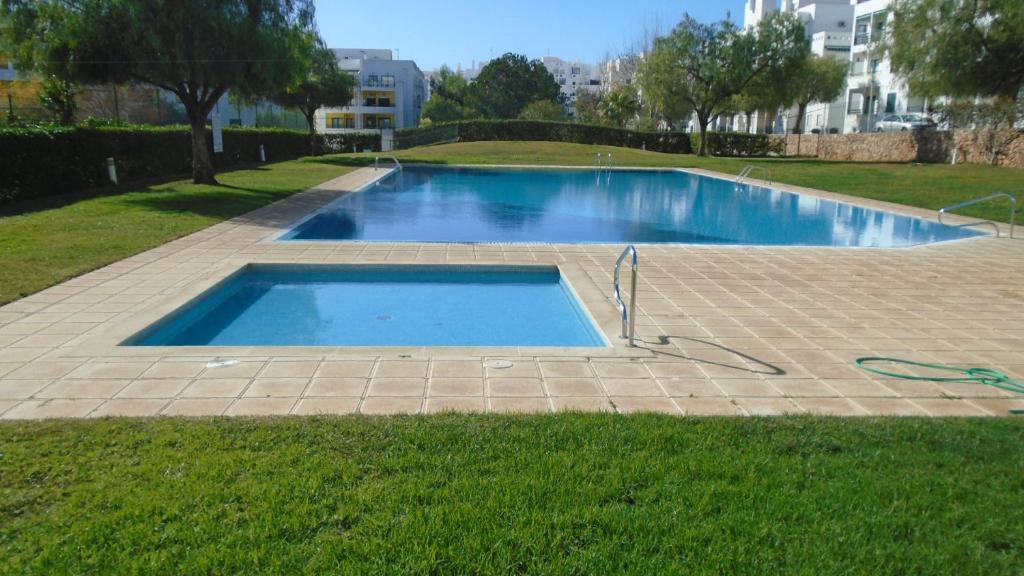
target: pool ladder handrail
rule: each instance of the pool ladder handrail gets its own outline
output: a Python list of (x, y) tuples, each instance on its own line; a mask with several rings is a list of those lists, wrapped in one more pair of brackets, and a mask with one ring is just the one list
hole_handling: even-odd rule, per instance
[(946, 224), (943, 220), (943, 216), (955, 210), (999, 198), (1006, 198), (1011, 202), (1009, 226), (1010, 226), (1009, 237), (1013, 240), (1016, 215), (1016, 211), (1018, 200), (1016, 196), (1005, 192), (999, 192), (958, 203), (938, 210), (938, 223), (957, 228), (969, 227), (983, 225), (990, 225), (995, 229), (997, 239), (1001, 236), (1000, 227), (994, 222), (990, 220), (979, 220), (957, 225)]
[(754, 171), (759, 170), (763, 172), (764, 179), (769, 185), (773, 185), (773, 179), (771, 171), (767, 167), (755, 165), (746, 165), (736, 178), (735, 182), (737, 186), (743, 183)]
[(606, 157), (606, 161), (602, 161), (603, 156), (602, 153), (596, 153), (596, 162), (597, 168), (599, 172), (607, 171), (611, 171), (613, 166), (612, 159), (612, 153), (608, 152)]
[[(396, 156), (391, 155), (384, 158), (391, 159), (394, 163), (399, 171), (403, 169), (402, 165), (399, 161)], [(374, 168), (375, 170), (379, 169), (380, 156), (375, 157)]]
[[(614, 282), (613, 287), (615, 300), (621, 315), (622, 323), (622, 338), (628, 338), (628, 347), (635, 347), (635, 318), (637, 298), (638, 254), (635, 245), (629, 245), (617, 259), (614, 270)], [(622, 298), (620, 278), (622, 265), (626, 258), (631, 255), (631, 277), (630, 304), (628, 310)]]

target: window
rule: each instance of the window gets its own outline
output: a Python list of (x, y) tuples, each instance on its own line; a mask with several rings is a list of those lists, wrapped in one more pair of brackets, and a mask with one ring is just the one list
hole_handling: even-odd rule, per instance
[(342, 119), (340, 118), (332, 118), (331, 121), (331, 128), (338, 129), (342, 128)]
[(376, 107), (377, 105), (377, 98), (375, 97), (366, 97), (365, 100), (365, 106), (370, 107)]
[(850, 93), (849, 98), (847, 113), (850, 114), (855, 114), (864, 109), (864, 98), (863, 94), (857, 93)]
[(896, 112), (897, 97), (897, 93), (889, 93), (886, 98), (885, 113), (892, 114)]
[(394, 75), (390, 74), (386, 74), (380, 77), (380, 87), (395, 87), (395, 79)]
[(390, 98), (386, 97), (380, 97), (382, 98), (378, 98), (378, 106), (385, 107), (390, 107), (391, 103)]

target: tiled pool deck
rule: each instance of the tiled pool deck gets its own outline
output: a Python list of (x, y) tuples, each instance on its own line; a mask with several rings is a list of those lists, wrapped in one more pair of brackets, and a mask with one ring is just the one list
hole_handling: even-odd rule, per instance
[[(641, 245), (638, 350), (615, 347), (586, 357), (571, 349), (378, 349), (288, 348), (218, 349), (122, 348), (113, 344), (245, 262), (346, 263), (554, 263), (584, 281), (573, 282), (583, 301), (613, 339), (615, 311), (611, 299), (611, 269), (622, 246), (582, 245), (501, 245), (272, 242), (272, 237), (313, 209), (375, 177), (373, 169), (362, 169), (276, 204), (127, 259), (0, 308), (0, 418), (349, 413), (382, 414), (444, 411), (543, 412), (569, 409), (667, 412), (676, 414), (1003, 415), (1011, 408), (1024, 408), (1024, 398), (982, 385), (899, 381), (875, 377), (852, 366), (857, 356), (884, 355), (925, 361), (995, 367), (1024, 379), (1024, 240), (984, 238), (905, 249), (784, 248)], [(781, 189), (842, 199), (868, 206), (933, 218), (935, 213), (777, 185)], [(488, 368), (489, 360), (511, 360), (511, 368)]]

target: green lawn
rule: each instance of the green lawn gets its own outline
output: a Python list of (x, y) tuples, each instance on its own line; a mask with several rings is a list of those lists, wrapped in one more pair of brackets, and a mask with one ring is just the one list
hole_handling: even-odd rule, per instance
[(159, 245), (275, 201), (350, 171), (349, 167), (294, 161), (220, 174), (220, 186), (194, 185), (185, 180), (153, 185), (128, 184), (119, 189), (65, 196), (0, 206), (0, 305)]
[(1024, 560), (1024, 421), (1007, 419), (690, 419), (673, 417), (564, 414), (527, 417), (445, 415), (432, 417), (56, 421), (0, 424), (0, 572), (51, 574), (83, 573), (606, 574), (1022, 574)]
[[(999, 191), (1014, 193), (1024, 200), (1024, 170), (980, 165), (958, 165), (836, 162), (802, 158), (787, 159), (700, 158), (693, 155), (676, 155), (621, 148), (540, 142), (477, 142), (416, 148), (395, 153), (402, 161), (462, 164), (529, 164), (594, 165), (596, 153), (612, 153), (615, 166), (696, 167), (736, 175), (748, 164), (762, 165), (770, 169), (776, 181), (801, 186), (937, 210), (964, 200)], [(969, 209), (962, 213), (1008, 222), (1009, 210), (1007, 202), (994, 203)], [(334, 161), (344, 164), (363, 162), (370, 154), (361, 158), (350, 156), (334, 157)], [(1024, 217), (1018, 216), (1018, 223), (1024, 222)]]

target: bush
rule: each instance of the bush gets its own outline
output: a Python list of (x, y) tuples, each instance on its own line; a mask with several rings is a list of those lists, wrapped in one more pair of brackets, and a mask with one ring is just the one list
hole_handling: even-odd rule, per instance
[(546, 141), (617, 146), (671, 153), (691, 153), (689, 135), (681, 132), (643, 132), (613, 127), (577, 123), (522, 120), (471, 120), (445, 124), (437, 124), (424, 128), (401, 131), (396, 139), (396, 148), (403, 148), (452, 141), (472, 142), (477, 141)]
[(365, 150), (371, 150), (377, 152), (381, 150), (381, 135), (378, 133), (356, 132), (346, 133), (325, 134), (321, 136), (323, 142), (324, 150), (329, 153), (335, 153), (362, 152)]
[[(721, 156), (762, 157), (772, 153), (778, 155), (783, 153), (785, 143), (784, 139), (773, 139), (766, 134), (755, 134), (732, 132), (707, 132), (707, 151), (708, 155)], [(692, 150), (699, 150), (700, 144), (700, 133), (694, 133), (690, 135)]]
[[(189, 173), (191, 169), (191, 147), (189, 129), (180, 126), (162, 127), (131, 126), (127, 127), (35, 127), (0, 129), (0, 202), (57, 195), (107, 185), (106, 158), (114, 157), (121, 182)], [(224, 132), (224, 154), (213, 154), (215, 167), (221, 168), (259, 161), (259, 146), (264, 145), (267, 161), (282, 161), (308, 155), (308, 135), (300, 130), (226, 128)]]

